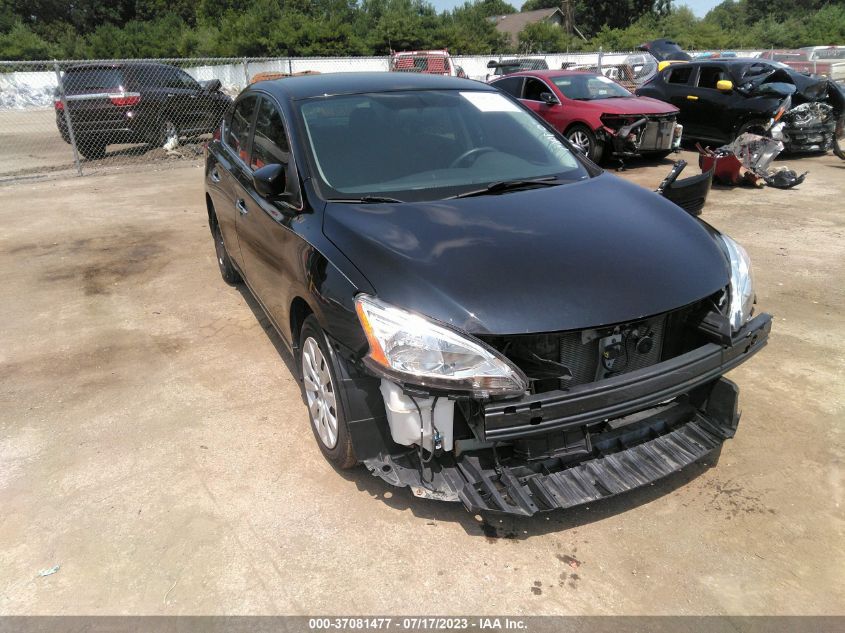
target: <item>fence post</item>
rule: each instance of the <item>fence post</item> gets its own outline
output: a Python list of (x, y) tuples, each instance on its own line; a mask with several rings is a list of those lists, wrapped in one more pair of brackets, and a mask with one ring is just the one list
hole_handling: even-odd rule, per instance
[(597, 63), (597, 70), (598, 74), (603, 74), (602, 69), (603, 48), (601, 45), (599, 48)]
[(83, 176), (74, 132), (63, 85), (60, 69), (58, 62), (54, 58), (54, 70), (56, 75), (60, 100), (61, 100), (63, 113), (73, 153), (75, 165), (79, 176)]
[(243, 69), (245, 77), (244, 88), (248, 87), (250, 85), (250, 81), (248, 69), (248, 62), (247, 57), (243, 58)]
[(288, 73), (289, 75), (293, 75), (292, 64), (292, 60), (290, 57), (287, 59), (288, 67)]

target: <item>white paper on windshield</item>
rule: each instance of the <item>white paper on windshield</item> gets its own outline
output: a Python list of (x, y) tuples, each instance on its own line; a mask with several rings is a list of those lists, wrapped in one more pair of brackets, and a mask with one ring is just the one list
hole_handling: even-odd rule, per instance
[(477, 108), (480, 112), (518, 112), (519, 110), (516, 105), (498, 93), (492, 92), (475, 92), (460, 92), (459, 94)]

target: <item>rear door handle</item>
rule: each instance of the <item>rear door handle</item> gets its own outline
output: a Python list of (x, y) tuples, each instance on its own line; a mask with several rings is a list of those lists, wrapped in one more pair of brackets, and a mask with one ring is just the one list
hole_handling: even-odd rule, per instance
[(216, 167), (211, 170), (209, 175), (210, 179), (213, 183), (220, 183), (221, 179)]
[(241, 215), (246, 215), (248, 212), (247, 208), (243, 199), (238, 199), (235, 205), (236, 208)]

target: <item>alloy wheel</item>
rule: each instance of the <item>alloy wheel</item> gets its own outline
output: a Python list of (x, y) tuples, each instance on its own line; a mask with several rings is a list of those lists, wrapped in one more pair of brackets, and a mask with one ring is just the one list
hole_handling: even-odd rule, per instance
[(317, 342), (313, 337), (308, 337), (303, 344), (302, 355), (302, 370), (307, 402), (312, 422), (323, 445), (329, 449), (333, 449), (337, 443), (338, 435), (338, 425), (336, 395), (328, 363)]
[(568, 139), (585, 155), (589, 155), (590, 147), (590, 141), (586, 133), (581, 130), (575, 130), (568, 135)]

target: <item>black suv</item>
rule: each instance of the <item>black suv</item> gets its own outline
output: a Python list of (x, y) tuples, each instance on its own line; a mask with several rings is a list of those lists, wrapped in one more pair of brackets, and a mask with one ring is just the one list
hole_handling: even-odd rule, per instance
[(181, 69), (161, 63), (117, 63), (76, 65), (66, 69), (63, 76), (64, 102), (61, 93), (57, 94), (55, 105), (57, 126), (65, 142), (71, 142), (63, 107), (67, 106), (79, 152), (88, 159), (103, 158), (108, 144), (141, 143), (164, 145), (170, 139), (213, 132), (232, 100), (221, 92), (219, 79), (199, 83)]

